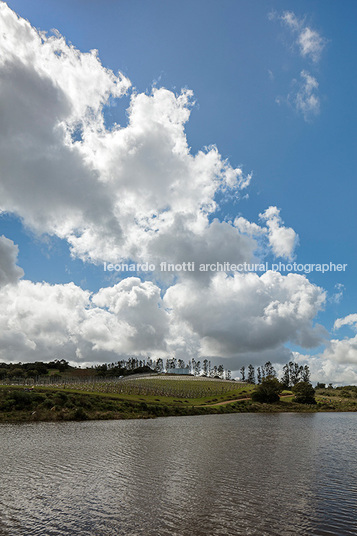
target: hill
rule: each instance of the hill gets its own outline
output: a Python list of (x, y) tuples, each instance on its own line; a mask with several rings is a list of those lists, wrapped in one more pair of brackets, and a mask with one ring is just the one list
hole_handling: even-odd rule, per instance
[(357, 400), (355, 391), (348, 388), (319, 390), (317, 397), (317, 404), (304, 406), (295, 402), (293, 394), (288, 391), (283, 392), (279, 402), (272, 404), (253, 403), (250, 397), (256, 386), (233, 381), (205, 378), (162, 375), (142, 375), (135, 377), (109, 379), (87, 378), (73, 378), (51, 386), (0, 385), (0, 422), (58, 421), (100, 419), (152, 418), (160, 416), (180, 416), (239, 412), (332, 411), (357, 411)]

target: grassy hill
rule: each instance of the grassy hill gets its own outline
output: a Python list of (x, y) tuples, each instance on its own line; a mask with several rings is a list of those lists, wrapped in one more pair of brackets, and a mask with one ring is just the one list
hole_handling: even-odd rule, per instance
[(283, 392), (279, 403), (273, 404), (253, 403), (250, 398), (255, 386), (238, 382), (208, 378), (161, 375), (148, 376), (144, 376), (104, 380), (89, 378), (80, 378), (56, 385), (31, 387), (6, 385), (0, 386), (0, 422), (57, 421), (99, 419), (153, 418), (160, 416), (194, 415), (241, 412), (324, 411), (357, 411), (357, 399), (346, 391), (331, 390), (318, 392), (316, 406), (306, 406), (295, 403), (292, 393), (287, 391)]

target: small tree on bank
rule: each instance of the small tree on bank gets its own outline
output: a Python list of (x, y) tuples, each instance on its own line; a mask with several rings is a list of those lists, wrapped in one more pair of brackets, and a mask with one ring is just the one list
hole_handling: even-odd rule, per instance
[(295, 395), (295, 402), (303, 404), (316, 404), (315, 395), (315, 390), (309, 382), (301, 381), (295, 385), (292, 389)]
[(252, 394), (252, 399), (254, 402), (267, 403), (274, 403), (279, 401), (279, 395), (283, 389), (282, 385), (276, 377), (269, 376), (262, 380), (261, 384), (257, 386), (256, 390)]

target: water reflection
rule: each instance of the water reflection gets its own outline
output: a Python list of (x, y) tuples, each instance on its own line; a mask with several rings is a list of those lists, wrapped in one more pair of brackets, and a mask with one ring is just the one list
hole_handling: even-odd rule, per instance
[(273, 415), (233, 414), (159, 419), (150, 421), (120, 421), (52, 424), (1, 425), (0, 536), (41, 535), (149, 536), (254, 535), (267, 536), (334, 535), (343, 536), (355, 533), (357, 488), (356, 483), (356, 414), (281, 414)]

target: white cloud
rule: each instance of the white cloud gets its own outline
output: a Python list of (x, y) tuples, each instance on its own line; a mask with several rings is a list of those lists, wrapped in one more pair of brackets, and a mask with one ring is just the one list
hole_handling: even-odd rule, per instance
[(285, 24), (296, 36), (296, 44), (298, 45), (301, 56), (310, 58), (315, 63), (319, 61), (322, 53), (326, 45), (326, 39), (323, 37), (316, 31), (305, 25), (304, 19), (300, 19), (292, 12), (285, 11), (281, 17), (279, 17), (283, 24)]
[(283, 225), (283, 221), (280, 215), (280, 209), (274, 206), (270, 206), (264, 213), (260, 214), (261, 219), (266, 222), (267, 228), (268, 240), (274, 254), (279, 257), (284, 257), (290, 259), (293, 257), (295, 248), (298, 242), (298, 236), (292, 228), (288, 228)]
[(357, 335), (351, 338), (346, 338), (342, 340), (332, 339), (327, 347), (322, 354), (322, 358), (331, 361), (335, 363), (348, 364), (352, 364), (357, 365)]
[(299, 35), (298, 40), (299, 45), (301, 54), (303, 57), (310, 56), (313, 61), (315, 62), (319, 61), (322, 52), (325, 46), (326, 41), (315, 30), (311, 30), (309, 27), (305, 27)]
[[(312, 373), (312, 379), (315, 381), (321, 381), (326, 383), (343, 384), (357, 384), (357, 334), (352, 337), (346, 337), (343, 339), (332, 339), (326, 343), (326, 347), (321, 353), (316, 356), (304, 356), (299, 353), (299, 360), (306, 361), (310, 366)], [(357, 314), (351, 314), (345, 317), (337, 319), (334, 324), (334, 329), (337, 330), (344, 326), (352, 326), (355, 330), (357, 326)]]
[(1, 299), (2, 307), (0, 313), (0, 326), (1, 338), (0, 355), (2, 360), (25, 361), (48, 360), (53, 357), (53, 353), (64, 352), (64, 358), (73, 344), (77, 326), (83, 316), (83, 312), (89, 300), (89, 294), (72, 284), (66, 285), (56, 285), (52, 286), (45, 283), (39, 283), (35, 284), (28, 281), (21, 281), (15, 286), (8, 286), (1, 290)]
[(111, 71), (103, 67), (98, 59), (96, 49), (86, 53), (81, 53), (72, 45), (66, 43), (64, 38), (55, 30), (53, 36), (47, 36), (45, 32), (39, 32), (32, 28), (29, 22), (16, 15), (5, 3), (1, 1), (0, 8), (1, 46), (1, 65), (11, 70), (18, 67), (20, 71), (27, 68), (33, 76), (37, 75), (41, 79), (37, 82), (44, 85), (48, 90), (54, 92), (49, 83), (55, 81), (55, 87), (66, 97), (66, 122), (74, 124), (84, 119), (92, 125), (93, 118), (102, 119), (100, 114), (102, 106), (110, 96), (119, 97), (129, 88), (130, 82), (121, 74), (116, 75)]
[(287, 25), (290, 29), (294, 31), (298, 31), (301, 27), (301, 23), (298, 19), (293, 12), (290, 12), (286, 11), (279, 17), (281, 21)]
[[(221, 222), (215, 219), (208, 225), (206, 221), (202, 227), (196, 226), (195, 232), (190, 229), (185, 218), (177, 216), (173, 222), (157, 236), (153, 237), (150, 243), (150, 250), (148, 254), (153, 259), (157, 267), (162, 259), (171, 263), (195, 262), (195, 272), (180, 273), (180, 277), (188, 277), (196, 280), (205, 280), (210, 279), (213, 273), (198, 270), (200, 264), (212, 264), (228, 262), (233, 263), (249, 262), (253, 260), (253, 252), (257, 246), (256, 242), (253, 238), (244, 236), (232, 225), (226, 222)], [(163, 278), (166, 272), (162, 272), (158, 275)]]
[[(191, 156), (184, 131), (184, 123), (188, 120), (190, 92), (185, 91), (177, 96), (165, 89), (153, 89), (152, 95), (133, 95), (129, 113), (129, 123), (126, 128), (104, 133), (100, 138), (85, 135), (86, 142), (83, 147), (87, 157), (92, 159), (92, 166), (96, 165), (102, 179), (111, 191), (116, 217), (120, 224), (125, 241), (104, 250), (101, 242), (91, 243), (92, 232), (78, 237), (72, 235), (69, 240), (75, 253), (82, 258), (91, 257), (117, 260), (121, 258), (137, 258), (141, 260), (157, 261), (157, 254), (165, 253), (164, 260), (170, 261), (191, 260), (187, 255), (194, 247), (195, 251), (206, 249), (213, 236), (218, 232), (225, 243), (225, 251), (228, 256), (231, 248), (227, 245), (236, 229), (221, 222), (209, 223), (209, 217), (216, 209), (215, 195), (220, 189), (228, 189), (237, 192), (249, 184), (240, 169), (234, 169), (222, 159), (215, 146)], [(251, 257), (253, 244), (244, 238), (237, 236), (237, 247), (243, 247), (240, 256)], [(168, 241), (171, 245), (176, 242), (175, 252), (170, 253), (171, 247), (167, 247)]]
[(293, 360), (302, 365), (307, 364), (310, 369), (312, 382), (321, 382), (327, 384), (331, 383), (335, 385), (357, 385), (357, 371), (356, 362), (349, 363), (336, 361), (335, 356), (330, 353), (326, 353), (313, 356), (300, 354), (297, 352), (293, 352)]
[(142, 282), (136, 278), (129, 278), (110, 288), (102, 289), (95, 295), (83, 290), (72, 283), (64, 285), (52, 285), (45, 283), (33, 283), (29, 281), (21, 281), (16, 285), (6, 286), (0, 290), (1, 307), (0, 316), (0, 359), (7, 361), (22, 361), (49, 360), (53, 358), (64, 358), (70, 361), (100, 362), (117, 359), (121, 355), (157, 355), (166, 350), (166, 343), (169, 315), (162, 307), (159, 288), (149, 282)]
[(97, 171), (84, 162), (83, 157), (77, 146), (70, 141), (70, 134), (79, 124), (97, 126), (102, 120), (101, 107), (111, 93), (118, 97), (126, 91), (129, 82), (103, 68), (94, 54), (81, 54), (74, 47), (66, 45), (63, 38), (59, 36), (48, 37), (35, 31), (28, 22), (19, 18), (2, 2), (0, 8), (0, 111), (2, 119), (2, 127), (0, 135), (0, 156), (2, 164), (0, 175), (0, 210), (15, 213), (37, 231), (54, 233), (61, 237), (66, 237), (75, 232), (80, 234), (87, 226), (96, 229), (97, 237), (106, 236), (110, 227), (112, 233), (121, 236), (120, 226), (114, 219), (110, 192), (99, 183)]
[(318, 326), (313, 327), (313, 318), (324, 303), (324, 292), (302, 276), (293, 274), (283, 276), (275, 272), (267, 272), (260, 277), (256, 274), (236, 274), (231, 278), (220, 272), (207, 284), (200, 284), (188, 279), (170, 286), (162, 298), (160, 288), (152, 282), (143, 282), (135, 277), (128, 278), (111, 287), (104, 288), (95, 294), (83, 290), (72, 283), (64, 285), (53, 285), (22, 280), (15, 284), (3, 286), (0, 290), (0, 359), (8, 361), (24, 361), (47, 360), (60, 357), (73, 362), (96, 362), (116, 360), (121, 356), (149, 354), (153, 357), (172, 355), (187, 359), (198, 356), (214, 356), (218, 359), (224, 358), (236, 366), (245, 358), (252, 360), (273, 355), (278, 359), (284, 359), (288, 352), (283, 346), (289, 340), (306, 347), (317, 345), (323, 334)]
[(319, 115), (320, 111), (320, 99), (317, 93), (319, 85), (316, 79), (307, 72), (304, 69), (300, 74), (300, 82), (296, 82), (297, 88), (295, 93), (289, 95), (288, 99), (292, 100), (295, 105), (297, 111), (303, 115), (304, 119), (308, 122), (315, 116)]
[[(265, 248), (269, 246), (274, 256), (279, 257), (283, 257), (289, 259), (293, 258), (295, 249), (299, 242), (299, 238), (297, 234), (292, 228), (283, 226), (285, 225), (280, 215), (280, 210), (275, 206), (271, 206), (258, 216), (262, 221), (266, 223), (266, 226), (261, 226), (255, 223), (250, 222), (242, 216), (237, 217), (234, 221), (234, 226), (243, 234), (255, 239), (261, 248)], [(257, 252), (259, 251), (257, 247)]]
[(341, 302), (345, 290), (345, 286), (343, 284), (339, 283), (336, 283), (334, 287), (335, 292), (329, 298), (329, 302), (337, 304)]
[[(185, 125), (189, 118), (193, 95), (188, 89), (176, 94), (164, 88), (154, 88), (151, 94), (132, 93), (126, 127), (115, 126), (109, 130), (104, 124), (102, 106), (112, 97), (119, 97), (127, 92), (130, 82), (120, 74), (116, 75), (101, 65), (96, 53), (82, 54), (57, 33), (49, 37), (36, 31), (29, 23), (19, 18), (4, 4), (0, 4), (0, 30), (3, 36), (0, 44), (3, 54), (0, 63), (0, 112), (3, 118), (0, 136), (0, 210), (15, 213), (36, 232), (54, 234), (68, 241), (73, 255), (89, 262), (119, 262), (129, 259), (139, 262), (180, 263), (252, 262), (258, 247), (257, 238), (267, 238), (275, 255), (290, 257), (297, 237), (292, 229), (284, 227), (278, 215), (269, 220), (267, 229), (238, 218), (235, 223), (222, 221), (212, 217), (217, 209), (216, 194), (223, 191), (236, 198), (249, 184), (252, 175), (244, 175), (241, 169), (232, 167), (213, 146), (192, 154), (186, 138)], [(210, 279), (211, 273), (195, 272), (196, 278)], [(79, 139), (71, 135), (79, 130), (81, 134)]]
[(294, 274), (283, 276), (275, 272), (267, 272), (260, 277), (256, 274), (235, 274), (233, 278), (219, 272), (204, 289), (189, 281), (183, 282), (169, 288), (164, 298), (165, 305), (172, 309), (173, 321), (178, 323), (185, 322), (200, 339), (201, 354), (229, 357), (244, 355), (250, 352), (263, 352), (278, 348), (289, 340), (306, 347), (313, 346), (320, 342), (322, 334), (320, 328), (311, 326), (313, 319), (324, 302), (325, 296), (322, 290), (309, 282), (305, 277)]
[(346, 316), (347, 317), (337, 319), (334, 324), (334, 329), (338, 329), (345, 325), (352, 326), (353, 326), (357, 325), (357, 314), (355, 313), (351, 314)]
[[(39, 233), (55, 234), (69, 242), (73, 255), (92, 262), (124, 260), (128, 258), (139, 261), (150, 261), (156, 252), (162, 252), (168, 240), (180, 242), (182, 251), (172, 253), (172, 259), (185, 256), (193, 241), (197, 251), (216, 245), (216, 236), (220, 238), (220, 255), (229, 257), (232, 251), (231, 240), (236, 240), (233, 250), (246, 260), (251, 260), (254, 241), (239, 236), (235, 226), (220, 222), (210, 223), (209, 217), (217, 208), (215, 197), (218, 192), (229, 190), (232, 196), (239, 196), (239, 191), (248, 186), (250, 177), (221, 157), (216, 147), (212, 146), (193, 155), (188, 145), (184, 127), (189, 118), (193, 93), (186, 89), (177, 95), (163, 88), (153, 90), (151, 95), (132, 92), (127, 127), (114, 126), (110, 131), (104, 124), (103, 107), (112, 98), (118, 98), (128, 90), (130, 83), (122, 74), (116, 75), (101, 65), (96, 52), (82, 53), (69, 44), (57, 33), (49, 37), (37, 31), (2, 3), (0, 7), (0, 83), (0, 111), (2, 118), (0, 137), (0, 210), (15, 213), (29, 226)], [(213, 249), (207, 256), (215, 258)]]
[(264, 234), (265, 234), (266, 230), (258, 225), (258, 224), (250, 222), (246, 219), (244, 217), (240, 216), (235, 219), (234, 224), (241, 233), (246, 234), (249, 236), (258, 236)]
[(121, 352), (130, 353), (148, 352), (166, 350), (166, 339), (169, 335), (169, 315), (163, 308), (159, 288), (151, 282), (142, 282), (137, 278), (127, 278), (115, 286), (102, 289), (92, 297), (92, 303), (101, 309), (106, 308), (110, 314), (118, 322), (125, 322), (124, 330), (114, 331), (116, 340), (112, 345), (113, 330), (109, 329), (109, 337), (108, 341), (111, 346), (106, 348), (116, 352), (120, 348)]
[(0, 236), (0, 288), (8, 284), (15, 284), (24, 274), (23, 270), (19, 267), (16, 264), (18, 252), (18, 246), (4, 236)]
[[(285, 26), (289, 29), (294, 37), (294, 45), (298, 47), (300, 55), (303, 59), (310, 59), (315, 66), (319, 62), (322, 53), (328, 41), (315, 30), (306, 25), (304, 18), (298, 18), (292, 11), (285, 11), (282, 15), (278, 16), (275, 12), (270, 15), (270, 20), (277, 19)], [(287, 95), (286, 102), (293, 105), (296, 110), (304, 117), (305, 121), (309, 122), (320, 113), (320, 99), (318, 93), (319, 84), (315, 76), (311, 75), (307, 70), (303, 69), (300, 73), (300, 80), (293, 79), (294, 91)], [(284, 99), (277, 97), (276, 101), (279, 105)]]

